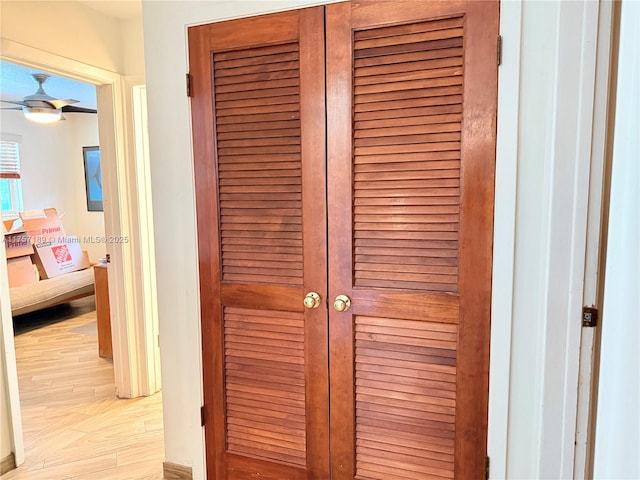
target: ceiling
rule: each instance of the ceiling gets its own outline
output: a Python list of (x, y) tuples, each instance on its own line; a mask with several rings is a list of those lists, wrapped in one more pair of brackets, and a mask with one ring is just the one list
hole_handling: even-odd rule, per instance
[(141, 18), (142, 14), (142, 4), (141, 0), (77, 0), (76, 1), (102, 13), (116, 18), (122, 20), (131, 20)]
[[(38, 85), (31, 76), (32, 73), (48, 73), (37, 69), (26, 67), (2, 60), (0, 64), (0, 98), (4, 100), (19, 100), (36, 92)], [(73, 105), (95, 109), (97, 105), (95, 86), (60, 76), (52, 76), (45, 83), (43, 87), (47, 94), (58, 99), (73, 99), (80, 101)], [(2, 107), (9, 107), (9, 104), (3, 103)]]

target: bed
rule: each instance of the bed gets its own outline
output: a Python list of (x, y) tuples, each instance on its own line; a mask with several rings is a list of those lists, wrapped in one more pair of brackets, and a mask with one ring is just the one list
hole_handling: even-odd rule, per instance
[(68, 273), (34, 283), (10, 288), (12, 316), (17, 316), (64, 303), (93, 294), (95, 292), (93, 267)]

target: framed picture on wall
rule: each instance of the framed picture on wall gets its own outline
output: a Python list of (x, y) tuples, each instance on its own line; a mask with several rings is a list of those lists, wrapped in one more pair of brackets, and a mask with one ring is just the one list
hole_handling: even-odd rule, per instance
[(100, 157), (99, 146), (90, 146), (88, 147), (83, 147), (83, 154), (85, 175), (86, 191), (87, 205), (88, 211), (103, 211), (103, 198), (102, 181)]

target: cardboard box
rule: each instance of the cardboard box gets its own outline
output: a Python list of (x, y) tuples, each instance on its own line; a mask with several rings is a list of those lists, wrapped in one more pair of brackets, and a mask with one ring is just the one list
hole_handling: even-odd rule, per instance
[(84, 255), (77, 236), (69, 236), (56, 238), (49, 241), (35, 244), (35, 251), (34, 260), (40, 274), (41, 278), (46, 279), (55, 277), (65, 273), (76, 271), (89, 267), (88, 257)]
[(3, 223), (5, 231), (5, 232), (20, 231), (22, 230), (22, 220), (18, 217), (11, 219), (3, 219)]
[(48, 208), (43, 210), (38, 210), (26, 211), (19, 214), (22, 223), (21, 230), (25, 231), (33, 238), (33, 242), (37, 244), (53, 240), (66, 235), (60, 219), (55, 208)]
[(9, 287), (15, 287), (38, 282), (38, 278), (32, 262), (30, 256), (22, 256), (20, 257), (14, 258), (7, 260)]
[(5, 233), (4, 238), (7, 258), (9, 259), (34, 254), (31, 238), (26, 232), (15, 232), (13, 233)]

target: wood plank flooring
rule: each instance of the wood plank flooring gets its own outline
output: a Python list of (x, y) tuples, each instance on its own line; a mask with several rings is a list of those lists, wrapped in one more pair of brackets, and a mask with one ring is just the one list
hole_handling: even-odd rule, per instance
[[(51, 323), (40, 326), (41, 320), (33, 314), (23, 319), (16, 319), (17, 334), (15, 340), (25, 445), (25, 465), (2, 476), (2, 480), (151, 480), (162, 479), (162, 465), (164, 454), (161, 394), (135, 399), (116, 399), (115, 392), (112, 361), (98, 357), (95, 308), (93, 304), (93, 296), (50, 311)], [(21, 321), (25, 323), (35, 322), (36, 326), (20, 325)]]

